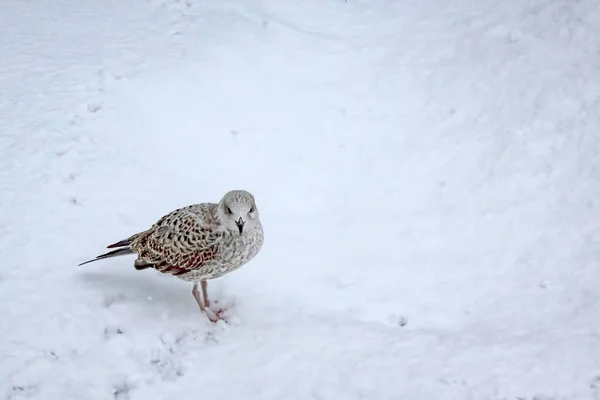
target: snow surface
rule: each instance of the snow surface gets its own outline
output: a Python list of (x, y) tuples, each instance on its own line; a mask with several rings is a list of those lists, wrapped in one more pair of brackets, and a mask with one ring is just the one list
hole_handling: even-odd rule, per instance
[[(234, 0), (217, 2), (164, 0), (90, 0), (41, 2), (8, 0), (0, 1), (0, 252), (0, 399), (220, 399), (534, 400), (600, 398), (600, 2), (593, 0), (332, 1)], [(78, 263), (103, 252), (106, 245), (145, 228), (172, 209), (195, 202), (216, 201), (231, 188), (246, 188), (256, 195), (267, 238), (262, 252), (248, 266), (208, 285), (212, 298), (231, 307), (232, 323), (212, 325), (199, 313), (188, 283), (151, 271), (134, 271), (130, 257), (77, 267)]]

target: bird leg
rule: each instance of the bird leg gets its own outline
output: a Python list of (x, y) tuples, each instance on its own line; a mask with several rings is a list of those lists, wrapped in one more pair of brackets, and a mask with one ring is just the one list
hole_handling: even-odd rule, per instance
[(199, 284), (195, 283), (192, 290), (192, 293), (198, 304), (202, 312), (205, 312), (205, 307), (203, 303), (201, 297), (200, 299), (200, 294), (198, 290), (198, 285)]
[(213, 312), (218, 319), (222, 319), (221, 314), (222, 314), (224, 310), (220, 308), (216, 310), (214, 310), (210, 309), (210, 304), (211, 304), (208, 297), (207, 282), (206, 280), (203, 280), (199, 283), (201, 283), (201, 288), (202, 288), (204, 304), (206, 308)]
[(206, 300), (206, 306), (202, 300), (198, 288), (198, 283), (195, 283), (192, 290), (192, 293), (198, 304), (200, 308), (201, 312), (206, 314), (210, 321), (214, 323), (221, 319), (219, 313), (215, 314), (212, 310), (208, 308), (208, 300), (206, 288), (207, 285), (205, 280), (201, 281), (201, 285), (203, 293), (205, 302)]
[(210, 303), (208, 298), (207, 287), (207, 282), (206, 280), (202, 280), (201, 282), (201, 286), (203, 294), (203, 298), (205, 307), (210, 307)]

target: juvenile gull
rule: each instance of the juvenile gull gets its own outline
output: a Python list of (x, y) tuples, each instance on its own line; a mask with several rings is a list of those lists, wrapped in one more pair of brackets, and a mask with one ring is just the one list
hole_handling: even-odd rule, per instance
[[(138, 254), (133, 266), (138, 270), (153, 268), (163, 273), (169, 273), (185, 281), (194, 283), (192, 293), (202, 311), (214, 322), (220, 318), (209, 309), (210, 304), (207, 292), (207, 280), (220, 277), (239, 268), (255, 257), (262, 247), (264, 239), (263, 230), (254, 196), (245, 190), (232, 190), (225, 194), (219, 203), (200, 203), (177, 209), (162, 217), (149, 229), (106, 247), (116, 249), (79, 265), (112, 257), (133, 254)], [(202, 287), (203, 299), (199, 295), (198, 284)]]

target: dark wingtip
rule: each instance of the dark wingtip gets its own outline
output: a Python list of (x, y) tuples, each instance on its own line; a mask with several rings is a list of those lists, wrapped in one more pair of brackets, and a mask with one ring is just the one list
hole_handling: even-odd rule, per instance
[(114, 248), (128, 246), (132, 243), (128, 240), (122, 240), (120, 241), (115, 243), (107, 246), (107, 248)]
[(98, 258), (94, 259), (92, 259), (81, 263), (77, 265), (80, 266), (96, 261), (100, 259)]
[(96, 261), (100, 260), (117, 256), (127, 255), (129, 254), (133, 254), (133, 251), (129, 248), (122, 248), (114, 250), (113, 250), (104, 254), (102, 254), (98, 256), (94, 259), (86, 261), (80, 264), (79, 265), (79, 266)]

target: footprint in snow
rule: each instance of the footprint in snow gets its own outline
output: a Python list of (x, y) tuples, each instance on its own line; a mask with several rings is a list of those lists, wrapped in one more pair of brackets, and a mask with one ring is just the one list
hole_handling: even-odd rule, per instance
[(124, 294), (120, 293), (119, 294), (115, 294), (106, 296), (103, 302), (103, 306), (106, 308), (110, 308), (112, 305), (117, 304), (121, 302), (127, 298)]
[(124, 334), (124, 330), (117, 326), (113, 326), (107, 325), (104, 330), (104, 336), (106, 341), (110, 341), (113, 337)]
[(97, 103), (89, 103), (87, 106), (87, 111), (91, 113), (96, 113), (102, 109), (102, 108), (101, 104)]
[(389, 323), (395, 326), (402, 327), (406, 326), (408, 322), (407, 318), (403, 316), (396, 314), (390, 314), (387, 319)]
[(134, 387), (132, 384), (125, 380), (124, 380), (113, 383), (113, 394), (115, 400), (130, 400), (130, 393)]
[(30, 385), (15, 385), (11, 387), (8, 391), (6, 398), (8, 400), (15, 400), (25, 398), (30, 398), (34, 396), (38, 393), (38, 385), (28, 384)]

